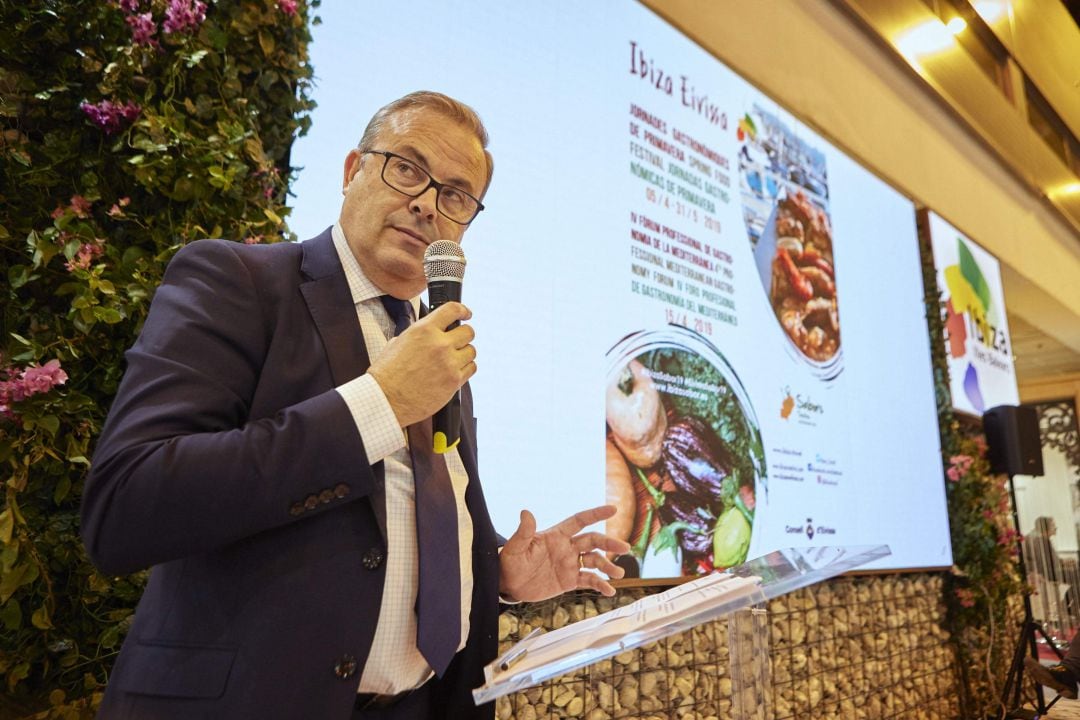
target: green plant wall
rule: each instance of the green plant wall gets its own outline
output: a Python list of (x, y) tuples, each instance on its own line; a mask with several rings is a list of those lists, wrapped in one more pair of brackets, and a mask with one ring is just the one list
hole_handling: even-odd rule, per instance
[(945, 339), (944, 314), (924, 211), (919, 212), (920, 236), (927, 315), (943, 460), (943, 467), (954, 564), (944, 583), (948, 626), (957, 655), (961, 685), (958, 693), (967, 718), (999, 717), (999, 702), (1018, 632), (1017, 609), (1025, 589), (1017, 571), (1018, 537), (1013, 525), (1005, 476), (992, 473), (987, 458), (987, 447), (979, 420), (957, 416), (953, 411)]
[(45, 710), (57, 717), (87, 713), (104, 684), (143, 585), (144, 576), (112, 577), (99, 574), (86, 559), (78, 534), (79, 501), (93, 446), (124, 368), (123, 353), (134, 341), (167, 261), (183, 244), (204, 237), (224, 237), (252, 243), (293, 239), (285, 222), (290, 146), (310, 123), (309, 3), (291, 0), (0, 0), (0, 469), (0, 676), (3, 680), (0, 717)]

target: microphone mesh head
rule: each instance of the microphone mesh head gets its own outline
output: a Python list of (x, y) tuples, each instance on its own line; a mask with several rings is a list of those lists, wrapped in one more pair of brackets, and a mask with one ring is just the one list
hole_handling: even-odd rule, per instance
[(424, 257), (424, 273), (429, 282), (435, 279), (452, 279), (460, 281), (463, 279), (466, 262), (464, 254), (459, 244), (450, 240), (438, 240), (427, 247)]

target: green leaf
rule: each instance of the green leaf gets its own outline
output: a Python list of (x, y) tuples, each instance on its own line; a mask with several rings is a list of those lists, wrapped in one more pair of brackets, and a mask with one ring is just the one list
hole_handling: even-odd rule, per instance
[(38, 425), (46, 430), (51, 436), (55, 436), (59, 429), (60, 421), (58, 417), (50, 414), (38, 418)]
[(207, 28), (207, 40), (216, 51), (222, 51), (227, 47), (228, 41), (228, 33), (220, 26), (215, 24)]
[(195, 197), (196, 187), (195, 183), (190, 177), (178, 177), (175, 182), (172, 189), (171, 194), (172, 199), (183, 202), (191, 200)]
[(3, 511), (0, 515), (0, 543), (7, 544), (11, 542), (11, 535), (15, 528), (15, 517), (12, 513), (10, 507), (4, 507)]
[(15, 539), (14, 541), (0, 549), (0, 572), (2, 572), (4, 578), (10, 572), (19, 558), (20, 544), (19, 540)]
[(31, 623), (34, 627), (44, 630), (53, 628), (49, 615), (49, 613), (45, 605), (42, 605), (32, 614)]
[(204, 57), (208, 54), (208, 50), (203, 49), (195, 52), (185, 58), (185, 63), (188, 68), (192, 68), (199, 64)]
[(698, 528), (684, 521), (677, 521), (661, 527), (653, 541), (654, 554), (658, 554), (663, 550), (670, 549), (677, 559), (678, 556), (678, 541), (676, 533), (680, 530), (697, 530)]
[(271, 56), (275, 49), (276, 45), (273, 37), (264, 31), (260, 30), (258, 34), (259, 43), (264, 55), (267, 57)]
[(11, 598), (0, 610), (0, 621), (7, 630), (11, 631), (18, 630), (22, 624), (22, 617), (21, 606), (17, 600)]
[(113, 308), (101, 306), (95, 306), (93, 309), (93, 313), (96, 318), (105, 322), (108, 324), (115, 324), (122, 321), (124, 317), (119, 311)]
[(6, 545), (11, 542), (14, 526), (14, 518), (10, 508), (5, 508), (0, 514), (0, 543)]
[(111, 586), (110, 582), (103, 576), (100, 573), (94, 572), (90, 575), (88, 582), (90, 589), (94, 592), (103, 593), (107, 591)]
[(49, 693), (48, 699), (50, 706), (56, 707), (64, 704), (66, 697), (65, 691), (61, 689), (55, 689)]
[(132, 142), (132, 146), (137, 149), (150, 153), (158, 153), (168, 151), (168, 146), (167, 145), (155, 142), (148, 137), (144, 136), (140, 136)]
[(31, 274), (31, 270), (28, 266), (22, 265), (14, 265), (8, 268), (8, 279), (12, 289), (20, 288), (38, 277)]
[(31, 341), (21, 335), (13, 332), (9, 332), (9, 335), (18, 342), (28, 347), (32, 345)]
[(0, 602), (7, 602), (18, 588), (36, 578), (36, 566), (29, 563), (20, 563), (14, 567), (0, 578)]
[(100, 634), (98, 642), (101, 647), (107, 649), (113, 649), (119, 642), (119, 628), (115, 624), (108, 627)]
[(58, 505), (66, 498), (70, 491), (72, 484), (70, 477), (67, 475), (63, 475), (58, 482), (53, 495), (54, 502)]
[(35, 231), (33, 231), (27, 235), (27, 244), (33, 254), (34, 268), (44, 267), (60, 250), (51, 239), (43, 236)]
[(276, 225), (281, 225), (283, 221), (277, 214), (268, 208), (264, 208), (263, 211), (264, 215), (272, 222)]
[(12, 688), (29, 675), (30, 667), (29, 662), (22, 662), (7, 672), (8, 685), (10, 689)]

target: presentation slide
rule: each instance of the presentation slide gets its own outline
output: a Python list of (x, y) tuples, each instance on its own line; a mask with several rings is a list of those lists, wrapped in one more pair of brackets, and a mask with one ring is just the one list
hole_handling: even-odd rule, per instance
[(606, 529), (634, 545), (630, 570), (644, 578), (690, 577), (783, 547), (888, 543), (893, 553), (875, 568), (948, 567), (951, 554), (913, 205), (661, 19), (639, 5), (564, 3), (552, 11), (515, 3), (423, 2), (410, 3), (407, 23), (392, 3), (325, 3), (311, 49), (317, 84), (312, 131), (294, 146), (293, 163), (301, 167), (290, 225), (304, 239), (335, 222), (341, 203), (341, 167), (373, 112), (388, 101), (419, 88), (441, 91), (475, 106), (490, 132), (496, 172), (484, 209), (462, 240), (468, 262), (462, 299), (473, 309), (479, 371), (474, 380), (482, 484), (498, 531), (509, 536), (525, 507), (546, 527), (583, 508), (612, 501), (620, 510)]

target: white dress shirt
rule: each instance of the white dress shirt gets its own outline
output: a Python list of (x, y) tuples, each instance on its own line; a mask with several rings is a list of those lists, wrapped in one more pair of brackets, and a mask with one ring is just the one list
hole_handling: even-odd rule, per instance
[[(417, 622), (415, 607), (418, 588), (418, 555), (415, 508), (415, 488), (406, 435), (378, 383), (367, 373), (337, 388), (347, 404), (361, 436), (369, 463), (384, 462), (387, 549), (384, 588), (376, 632), (357, 692), (381, 694), (395, 694), (418, 686), (431, 677), (432, 670), (417, 648)], [(366, 277), (348, 246), (341, 225), (335, 222), (332, 232), (333, 242), (346, 275), (370, 360), (375, 362), (393, 334), (394, 324), (379, 299), (383, 293)], [(472, 572), (472, 520), (464, 501), (468, 477), (456, 448), (443, 454), (452, 483), (456, 502), (461, 584), (461, 630), (459, 650), (463, 648), (468, 635), (473, 583)], [(418, 315), (419, 299), (413, 298), (414, 318)], [(381, 493), (375, 493), (373, 502), (381, 501)]]

